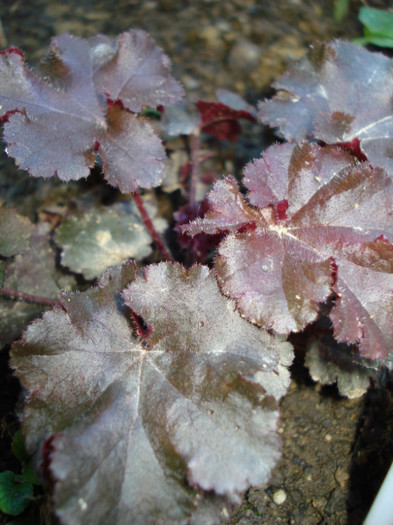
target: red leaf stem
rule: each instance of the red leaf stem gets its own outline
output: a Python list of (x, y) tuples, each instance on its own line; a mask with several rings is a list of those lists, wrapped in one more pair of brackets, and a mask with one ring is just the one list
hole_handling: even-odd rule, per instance
[(199, 130), (191, 136), (191, 173), (189, 189), (189, 198), (188, 200), (190, 209), (194, 209), (195, 205), (195, 201), (196, 187), (198, 175), (200, 159), (199, 160), (200, 144)]
[(149, 233), (152, 238), (158, 249), (161, 253), (164, 261), (169, 261), (174, 262), (174, 259), (165, 245), (163, 239), (154, 226), (148, 214), (146, 209), (142, 198), (139, 192), (133, 192), (132, 195), (135, 202), (141, 215), (141, 217)]
[(26, 293), (11, 289), (5, 288), (0, 288), (0, 295), (9, 297), (13, 299), (40, 304), (52, 306), (58, 306), (62, 307), (60, 300), (44, 297), (42, 297)]

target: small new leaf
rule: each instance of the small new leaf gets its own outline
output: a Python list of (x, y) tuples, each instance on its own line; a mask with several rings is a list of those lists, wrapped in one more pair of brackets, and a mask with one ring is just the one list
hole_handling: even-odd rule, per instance
[(360, 397), (366, 392), (370, 385), (370, 381), (376, 374), (374, 370), (356, 362), (350, 348), (343, 343), (327, 341), (323, 338), (312, 339), (308, 345), (305, 363), (309, 370), (311, 376), (314, 381), (318, 381), (324, 385), (336, 384), (341, 395), (352, 399)]

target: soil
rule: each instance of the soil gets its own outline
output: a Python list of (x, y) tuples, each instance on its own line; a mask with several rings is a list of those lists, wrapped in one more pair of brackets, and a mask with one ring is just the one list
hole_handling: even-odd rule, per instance
[[(2, 0), (0, 12), (3, 29), (2, 46), (16, 46), (23, 49), (30, 64), (38, 63), (52, 36), (67, 32), (86, 37), (101, 33), (113, 36), (130, 28), (146, 29), (163, 48), (173, 61), (173, 75), (183, 82), (189, 100), (214, 100), (216, 88), (227, 88), (243, 96), (252, 104), (271, 93), (270, 84), (289, 63), (303, 55), (314, 40), (326, 41), (336, 37), (348, 39), (362, 34), (356, 15), (361, 2), (352, 1), (349, 16), (342, 23), (333, 19), (333, 1), (274, 0), (256, 2), (252, 0), (144, 0), (72, 0), (64, 3), (36, 0), (29, 2)], [(282, 458), (273, 473), (269, 484), (250, 489), (245, 495), (243, 504), (234, 511), (231, 523), (244, 525), (257, 524), (347, 524), (354, 525), (361, 524), (393, 458), (393, 377), (384, 371), (363, 398), (352, 400), (340, 397), (335, 386), (322, 387), (312, 382), (303, 363), (304, 345), (295, 338), (297, 357), (292, 368), (293, 378), (289, 391), (281, 403)], [(18, 464), (10, 450), (10, 439), (18, 427), (17, 404), (20, 388), (7, 366), (8, 352), (6, 347), (0, 354), (0, 470), (17, 470)], [(41, 183), (23, 174), (3, 155), (0, 160), (0, 197), (26, 215), (34, 216), (30, 199), (19, 196), (43, 189)], [(234, 150), (232, 166), (241, 165), (272, 139), (272, 133), (252, 133), (252, 145), (243, 142), (243, 150)], [(55, 520), (48, 512), (48, 498), (41, 497), (40, 524), (54, 524)], [(367, 4), (376, 7), (388, 7), (389, 2), (374, 1)], [(0, 525), (10, 520), (0, 513)]]

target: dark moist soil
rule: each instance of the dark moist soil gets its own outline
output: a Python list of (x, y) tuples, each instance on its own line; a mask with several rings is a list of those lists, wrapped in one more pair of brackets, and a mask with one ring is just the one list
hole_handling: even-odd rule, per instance
[[(240, 94), (252, 103), (270, 94), (270, 84), (291, 62), (304, 54), (310, 44), (316, 40), (326, 41), (336, 37), (348, 39), (362, 34), (356, 15), (361, 3), (353, 0), (348, 18), (340, 24), (333, 19), (333, 2), (291, 0), (257, 1), (241, 0), (208, 0), (202, 1), (148, 0), (144, 1), (126, 0), (74, 0), (60, 4), (54, 1), (18, 1), (2, 0), (0, 9), (3, 31), (1, 46), (16, 46), (24, 50), (30, 64), (37, 64), (53, 35), (67, 32), (86, 37), (101, 33), (113, 36), (130, 28), (146, 29), (164, 49), (173, 61), (173, 74), (184, 83), (188, 100), (214, 100), (216, 88), (227, 88)], [(297, 356), (292, 370), (293, 378), (289, 391), (281, 403), (282, 458), (273, 473), (269, 484), (251, 489), (246, 493), (243, 504), (235, 510), (231, 524), (296, 524), (303, 525), (326, 524), (361, 524), (393, 458), (393, 378), (384, 372), (363, 399), (351, 400), (340, 397), (335, 387), (321, 387), (311, 381), (303, 364), (303, 344), (295, 338)], [(20, 388), (7, 366), (8, 352), (6, 347), (0, 354), (0, 471), (8, 469), (16, 471), (19, 466), (10, 450), (11, 438), (18, 427), (17, 404)], [(30, 199), (21, 199), (18, 195), (40, 189), (40, 183), (23, 174), (3, 155), (0, 160), (0, 197), (26, 215), (34, 214)], [(244, 148), (235, 150), (232, 164), (235, 168), (253, 157), (272, 140), (272, 132), (265, 132), (252, 135), (253, 145), (243, 143)], [(54, 525), (55, 521), (48, 511), (49, 499), (42, 496), (38, 500), (37, 523)], [(366, 2), (373, 7), (389, 8), (389, 2)], [(0, 525), (11, 520), (0, 513)]]

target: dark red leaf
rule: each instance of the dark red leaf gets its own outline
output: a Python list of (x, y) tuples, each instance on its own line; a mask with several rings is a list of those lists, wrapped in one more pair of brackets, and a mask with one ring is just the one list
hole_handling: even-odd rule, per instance
[[(57, 512), (63, 523), (101, 525), (210, 523), (229, 517), (232, 504), (249, 485), (265, 483), (280, 454), (280, 442), (276, 432), (278, 423), (278, 401), (289, 386), (288, 366), (292, 358), (291, 346), (250, 324), (239, 315), (233, 302), (222, 295), (208, 267), (195, 266), (188, 271), (177, 264), (164, 263), (147, 267), (139, 277), (133, 262), (104, 272), (97, 287), (82, 293), (62, 293), (63, 309), (57, 308), (29, 326), (21, 340), (12, 347), (12, 365), (28, 393), (24, 417), (27, 449), (32, 453), (40, 450), (43, 443), (50, 444), (50, 470), (56, 482), (54, 496)], [(133, 325), (129, 309), (142, 332), (140, 339)]]
[(220, 140), (236, 141), (241, 131), (241, 127), (237, 119), (246, 119), (255, 122), (256, 120), (252, 114), (244, 110), (235, 110), (220, 102), (208, 102), (200, 100), (196, 103), (201, 116), (201, 129), (202, 131), (211, 135)]
[(187, 249), (189, 255), (192, 259), (192, 263), (204, 261), (209, 253), (216, 247), (222, 238), (222, 234), (210, 235), (203, 233), (198, 234), (192, 237), (181, 232), (181, 227), (197, 218), (203, 218), (207, 212), (206, 205), (206, 201), (201, 201), (203, 202), (191, 209), (190, 206), (186, 205), (180, 208), (174, 213), (175, 225), (174, 230), (178, 232), (178, 241), (181, 247)]
[[(233, 178), (228, 178), (216, 183), (208, 197), (210, 211), (204, 219), (198, 219), (181, 229), (188, 234), (230, 232), (219, 246), (216, 267), (222, 290), (235, 300), (243, 313), (254, 322), (284, 333), (301, 329), (318, 316), (318, 303), (325, 301), (334, 290), (339, 296), (332, 313), (336, 338), (351, 344), (358, 344), (362, 355), (371, 359), (386, 360), (392, 351), (393, 327), (391, 320), (393, 316), (393, 181), (382, 169), (373, 169), (366, 163), (359, 163), (355, 158), (338, 147), (320, 147), (315, 144), (285, 145), (270, 147), (261, 158), (246, 166), (244, 184), (250, 191), (248, 199), (256, 207), (251, 207), (241, 195)], [(245, 227), (255, 221), (256, 228)]]
[(137, 111), (144, 105), (176, 101), (182, 94), (179, 84), (169, 76), (169, 60), (145, 32), (131, 31), (120, 35), (116, 43), (101, 35), (89, 41), (65, 34), (52, 40), (48, 55), (44, 58), (40, 73), (35, 73), (28, 69), (21, 54), (13, 50), (0, 55), (0, 93), (1, 117), (8, 119), (4, 126), (4, 138), (7, 143), (7, 151), (21, 168), (28, 170), (33, 176), (50, 177), (56, 174), (64, 181), (75, 180), (88, 175), (95, 161), (95, 148), (99, 145), (107, 180), (125, 192), (134, 192), (139, 186), (147, 188), (159, 185), (163, 178), (165, 154), (162, 144), (147, 121), (129, 112), (125, 108)]

